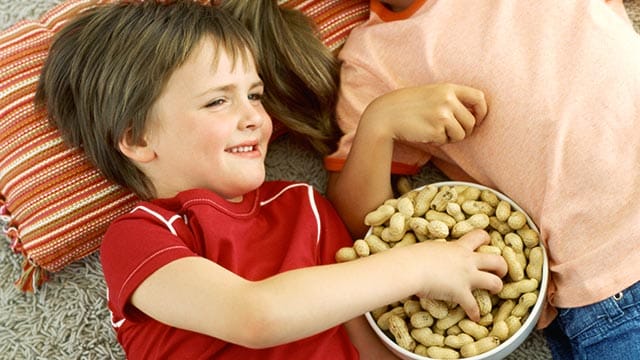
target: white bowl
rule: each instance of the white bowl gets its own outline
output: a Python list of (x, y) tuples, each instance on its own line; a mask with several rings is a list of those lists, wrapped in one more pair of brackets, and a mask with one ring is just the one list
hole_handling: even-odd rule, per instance
[[(533, 307), (529, 309), (529, 314), (519, 330), (497, 347), (487, 352), (471, 357), (463, 358), (469, 360), (497, 360), (505, 358), (522, 344), (535, 328), (541, 314), (546, 297), (548, 281), (548, 260), (545, 247), (540, 244), (543, 252), (543, 268), (541, 281), (539, 287), (539, 294)], [(432, 358), (416, 354), (401, 347), (381, 329), (378, 326), (370, 312), (366, 312), (365, 317), (374, 331), (381, 339), (386, 347), (402, 359), (409, 360), (432, 360)], [(512, 208), (520, 211), (525, 214), (529, 226), (539, 234), (539, 230), (527, 213), (518, 205), (512, 200), (503, 194), (495, 190), (479, 184), (455, 181), (447, 181), (430, 184), (438, 187), (464, 185), (471, 186), (483, 190), (489, 190), (496, 194), (499, 199), (509, 202)], [(370, 228), (367, 235), (371, 232)]]

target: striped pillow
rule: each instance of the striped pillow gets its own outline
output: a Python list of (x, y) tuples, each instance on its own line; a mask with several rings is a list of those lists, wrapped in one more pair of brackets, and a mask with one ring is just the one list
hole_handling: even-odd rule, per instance
[[(90, 164), (81, 151), (67, 147), (58, 132), (47, 123), (45, 113), (34, 108), (33, 99), (38, 78), (54, 34), (74, 15), (97, 4), (111, 2), (108, 0), (68, 0), (49, 11), (37, 21), (22, 21), (0, 33), (0, 139), (0, 225), (11, 241), (12, 248), (24, 256), (23, 274), (15, 283), (22, 290), (33, 291), (48, 278), (48, 272), (56, 272), (73, 262), (97, 250), (106, 227), (116, 217), (130, 210), (137, 200), (132, 193), (108, 181)], [(368, 17), (368, 0), (278, 0), (280, 5), (300, 9), (317, 23), (320, 34), (325, 44), (334, 52), (341, 46), (350, 30)]]
[(313, 20), (317, 26), (321, 38), (323, 42), (332, 52), (336, 53), (343, 44), (347, 36), (353, 28), (367, 19), (369, 15), (369, 0), (278, 0), (278, 3), (282, 6), (298, 9)]

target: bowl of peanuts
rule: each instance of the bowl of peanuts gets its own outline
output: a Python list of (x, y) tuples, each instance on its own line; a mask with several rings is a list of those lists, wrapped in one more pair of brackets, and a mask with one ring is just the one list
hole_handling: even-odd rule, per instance
[(480, 246), (476, 251), (502, 255), (508, 266), (508, 272), (503, 279), (503, 289), (496, 295), (480, 288), (472, 291), (480, 309), (481, 319), (477, 322), (471, 321), (459, 305), (438, 300), (413, 296), (368, 312), (365, 316), (371, 327), (387, 347), (400, 358), (409, 360), (450, 359), (460, 358), (477, 360), (502, 359), (517, 349), (535, 328), (544, 305), (548, 279), (548, 262), (546, 252), (540, 241), (539, 231), (530, 217), (512, 200), (500, 192), (475, 183), (447, 181), (430, 184), (407, 191), (397, 198), (388, 200), (366, 216), (365, 223), (371, 227), (364, 237), (355, 241), (352, 247), (342, 248), (335, 254), (338, 262), (353, 260), (398, 246), (404, 246), (423, 241), (447, 241), (454, 240), (475, 229), (483, 229), (490, 234), (490, 244)]

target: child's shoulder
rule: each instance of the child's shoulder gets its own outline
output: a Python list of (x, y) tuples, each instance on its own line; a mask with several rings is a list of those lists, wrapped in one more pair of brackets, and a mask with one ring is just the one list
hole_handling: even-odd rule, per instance
[(311, 191), (312, 192), (316, 192), (312, 185), (307, 183), (294, 181), (284, 180), (265, 181), (260, 188), (260, 195), (261, 199), (271, 198), (280, 194), (288, 193), (291, 194), (307, 194)]
[(143, 221), (152, 220), (152, 222), (165, 222), (170, 221), (174, 216), (179, 216), (177, 210), (151, 201), (140, 201), (129, 211), (115, 218), (110, 227), (111, 227), (116, 223), (124, 222), (129, 223), (129, 221)]
[[(149, 220), (170, 221), (173, 217), (178, 216), (183, 213), (187, 203), (191, 204), (203, 199), (220, 204), (226, 203), (225, 201), (217, 195), (209, 191), (199, 189), (195, 189), (178, 194), (175, 198), (162, 199), (158, 199), (150, 201), (141, 201), (136, 204), (132, 210), (117, 217), (114, 222), (118, 222), (136, 220)], [(294, 202), (298, 202), (307, 200), (310, 202), (316, 202), (318, 198), (323, 198), (322, 194), (310, 184), (302, 182), (285, 180), (274, 180), (270, 181), (265, 181), (259, 188), (250, 193), (246, 194), (244, 202), (252, 203), (258, 201), (264, 204), (274, 201), (279, 202), (290, 200)]]
[(323, 197), (319, 191), (311, 185), (304, 182), (284, 180), (265, 181), (260, 188), (260, 200), (265, 201), (279, 197), (284, 194), (298, 198), (302, 197), (307, 198), (316, 197), (314, 198)]
[(125, 222), (129, 225), (131, 221), (148, 221), (165, 223), (172, 220), (175, 216), (180, 216), (184, 206), (185, 196), (193, 196), (189, 194), (180, 194), (174, 198), (154, 199), (147, 201), (142, 200), (136, 203), (132, 209), (125, 213), (121, 214), (112, 221), (110, 227), (117, 223)]

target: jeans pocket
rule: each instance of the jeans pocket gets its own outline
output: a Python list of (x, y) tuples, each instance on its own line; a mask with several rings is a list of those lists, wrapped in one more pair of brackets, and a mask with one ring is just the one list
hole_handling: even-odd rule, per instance
[(640, 285), (636, 284), (620, 293), (595, 304), (577, 308), (559, 309), (559, 323), (572, 345), (574, 355), (581, 359), (597, 359), (596, 355), (611, 358), (607, 353), (612, 351), (622, 358), (638, 359), (640, 351)]

